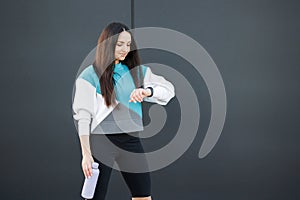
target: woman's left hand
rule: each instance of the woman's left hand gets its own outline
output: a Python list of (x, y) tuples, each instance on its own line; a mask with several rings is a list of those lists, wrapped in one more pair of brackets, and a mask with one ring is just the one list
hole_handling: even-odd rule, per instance
[(137, 102), (135, 101), (141, 102), (143, 101), (143, 97), (144, 98), (151, 95), (151, 91), (150, 89), (138, 88), (136, 89), (134, 89), (131, 94), (130, 97), (129, 103), (130, 102)]

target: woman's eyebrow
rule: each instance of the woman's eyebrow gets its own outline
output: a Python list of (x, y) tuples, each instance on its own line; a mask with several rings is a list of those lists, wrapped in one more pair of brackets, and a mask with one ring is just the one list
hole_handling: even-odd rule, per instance
[[(124, 41), (118, 41), (116, 42), (124, 43)], [(130, 42), (132, 41), (127, 41)]]

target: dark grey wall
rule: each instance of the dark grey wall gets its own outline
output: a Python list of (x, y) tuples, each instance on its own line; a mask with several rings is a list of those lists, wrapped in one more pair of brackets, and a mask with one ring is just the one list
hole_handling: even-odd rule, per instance
[[(198, 159), (198, 152), (210, 120), (210, 101), (208, 92), (203, 80), (186, 61), (171, 53), (149, 49), (140, 51), (144, 63), (155, 62), (172, 66), (188, 78), (198, 96), (201, 109), (201, 119), (198, 134), (192, 145), (184, 155), (170, 166), (152, 173), (153, 199), (226, 199), (230, 200), (251, 199), (299, 199), (300, 175), (298, 171), (300, 163), (298, 142), (300, 138), (299, 133), (300, 45), (299, 3), (293, 0), (240, 1), (236, 0), (224, 1), (209, 0), (165, 1), (151, 0), (153, 1), (135, 1), (135, 27), (155, 26), (173, 29), (188, 35), (200, 43), (215, 61), (223, 78), (226, 89), (228, 105), (226, 122), (221, 137), (212, 152), (203, 159)], [(12, 199), (79, 199), (83, 178), (81, 163), (80, 145), (71, 113), (71, 101), (73, 85), (78, 68), (85, 57), (96, 44), (100, 32), (110, 21), (120, 21), (130, 26), (130, 1), (108, 0), (39, 1), (35, 0), (22, 1), (11, 0), (2, 3), (0, 10), (2, 79), (0, 79), (2, 95), (1, 135), (0, 146), (2, 153), (1, 168), (1, 197)], [(118, 172), (113, 172), (108, 199), (125, 199), (129, 193), (123, 180)], [(161, 138), (170, 138), (173, 133), (169, 125), (164, 134)], [(173, 112), (171, 108), (176, 108), (176, 99), (167, 106)], [(145, 141), (146, 147), (151, 148), (151, 141)]]

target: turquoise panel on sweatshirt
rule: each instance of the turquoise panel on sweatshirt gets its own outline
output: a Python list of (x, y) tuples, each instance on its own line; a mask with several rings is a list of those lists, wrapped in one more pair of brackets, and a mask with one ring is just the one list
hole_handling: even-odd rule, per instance
[(100, 94), (101, 94), (99, 79), (92, 65), (88, 66), (87, 68), (82, 71), (78, 78), (82, 78), (87, 81), (96, 88), (97, 93)]
[(144, 76), (145, 76), (147, 68), (146, 66), (142, 65), (141, 64), (143, 75)]
[(121, 63), (115, 65), (114, 74), (114, 79), (116, 83), (115, 85), (116, 95), (117, 100), (125, 106), (137, 113), (141, 118), (142, 116), (142, 106), (140, 102), (129, 102), (131, 92), (135, 89), (135, 85), (133, 79), (127, 66)]
[[(135, 85), (129, 70), (128, 67), (120, 62), (121, 63), (119, 63), (115, 65), (113, 77), (115, 81), (116, 99), (121, 103), (130, 109), (135, 112), (141, 117), (142, 117), (142, 107), (140, 102), (129, 102), (131, 92), (135, 89)], [(87, 81), (96, 88), (97, 93), (101, 95), (101, 92), (100, 83), (97, 75), (92, 65), (90, 65), (84, 70), (82, 72), (79, 76), (79, 78), (82, 78)], [(144, 75), (145, 75), (147, 68), (146, 66), (142, 65), (141, 64), (143, 76)]]

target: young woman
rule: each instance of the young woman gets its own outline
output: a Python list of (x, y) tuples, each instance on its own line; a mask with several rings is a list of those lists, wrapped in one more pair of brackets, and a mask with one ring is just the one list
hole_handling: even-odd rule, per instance
[[(85, 177), (92, 177), (92, 162), (98, 162), (100, 173), (93, 199), (104, 200), (107, 192), (112, 167), (114, 162), (118, 164), (120, 168), (125, 167), (138, 165), (148, 167), (146, 158), (138, 161), (138, 163), (129, 159), (128, 155), (119, 149), (131, 152), (144, 154), (145, 153), (137, 132), (143, 130), (142, 115), (142, 107), (141, 103), (144, 101), (166, 105), (175, 95), (174, 86), (164, 78), (153, 73), (149, 67), (142, 65), (140, 59), (136, 45), (131, 33), (127, 26), (121, 23), (113, 22), (104, 28), (98, 40), (96, 55), (94, 63), (83, 70), (76, 80), (76, 89), (73, 103), (74, 119), (78, 120), (78, 132), (80, 139), (82, 154), (82, 167)], [(149, 171), (136, 173), (124, 170), (120, 170), (123, 177), (132, 195), (132, 200), (151, 200), (151, 181)], [(118, 147), (119, 148), (112, 148), (112, 144)]]

